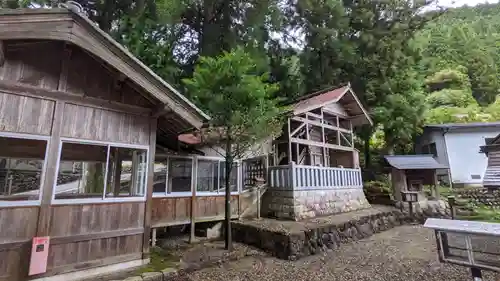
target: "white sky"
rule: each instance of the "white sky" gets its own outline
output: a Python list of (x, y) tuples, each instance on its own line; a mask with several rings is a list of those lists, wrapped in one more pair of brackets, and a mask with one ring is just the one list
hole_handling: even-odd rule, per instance
[(438, 2), (440, 6), (451, 7), (460, 7), (464, 5), (473, 6), (483, 3), (496, 3), (499, 1), (497, 0), (439, 0)]

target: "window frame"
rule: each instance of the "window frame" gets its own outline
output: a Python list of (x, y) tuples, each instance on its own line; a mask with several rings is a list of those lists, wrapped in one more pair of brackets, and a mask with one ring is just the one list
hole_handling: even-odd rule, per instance
[[(149, 164), (149, 145), (141, 145), (122, 143), (80, 139), (61, 137), (58, 145), (57, 161), (54, 180), (52, 186), (52, 192), (51, 205), (62, 205), (83, 204), (90, 203), (94, 204), (99, 203), (137, 202), (145, 202), (147, 197), (148, 190)], [(87, 145), (100, 145), (107, 148), (106, 163), (106, 168), (104, 180), (104, 190), (101, 198), (90, 198), (68, 199), (55, 199), (55, 191), (57, 184), (57, 179), (59, 171), (63, 143), (71, 143)], [(108, 170), (109, 165), (110, 147), (137, 149), (146, 150), (146, 164), (145, 191), (143, 196), (125, 197), (106, 197)]]
[(10, 132), (0, 132), (0, 137), (10, 138), (25, 139), (34, 140), (45, 141), (45, 154), (42, 168), (41, 173), (39, 190), (38, 195), (38, 200), (20, 200), (16, 201), (4, 200), (0, 199), (0, 207), (18, 207), (41, 206), (41, 200), (43, 196), (43, 187), (47, 169), (47, 164), (48, 152), (50, 145), (50, 141), (51, 137), (42, 135), (29, 134)]
[[(153, 198), (171, 198), (190, 197), (194, 195), (198, 197), (219, 196), (224, 196), (225, 192), (219, 194), (220, 182), (220, 163), (225, 161), (225, 157), (209, 156), (202, 156), (180, 155), (166, 155), (165, 158), (167, 170), (166, 171), (166, 175), (165, 192), (153, 192)], [(170, 158), (183, 159), (191, 159), (193, 167), (191, 178), (191, 192), (169, 192), (168, 181), (169, 172)], [(196, 162), (197, 165), (199, 160), (209, 160), (218, 162), (218, 179), (217, 192), (197, 191), (195, 186), (193, 191), (193, 186), (192, 181), (194, 177), (197, 177), (197, 173), (198, 171), (194, 169), (195, 163)], [(237, 173), (237, 191), (231, 191), (231, 195), (238, 195), (241, 193), (242, 183), (241, 160), (239, 159), (237, 160), (233, 160), (234, 163), (238, 163), (236, 167)]]

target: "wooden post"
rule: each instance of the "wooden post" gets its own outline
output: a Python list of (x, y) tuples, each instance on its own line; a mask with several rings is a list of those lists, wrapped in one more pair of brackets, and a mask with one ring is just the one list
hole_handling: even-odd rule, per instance
[(288, 133), (287, 131), (288, 137), (288, 161), (289, 163), (292, 162), (292, 151), (291, 134), (291, 120), (292, 119), (288, 118)]
[(337, 144), (340, 145), (341, 145), (341, 139), (340, 141), (341, 136), (340, 135), (340, 131), (337, 129), (340, 128), (340, 123), (339, 118), (340, 117), (336, 116), (337, 130)]
[(56, 181), (58, 172), (56, 169), (59, 155), (60, 137), (65, 103), (61, 101), (56, 101), (55, 105), (54, 116), (52, 127), (52, 134), (49, 142), (46, 163), (46, 167), (44, 181), (42, 184), (40, 191), (42, 195), (40, 209), (38, 217), (38, 222), (36, 234), (37, 237), (49, 235), (50, 228), (51, 213), (50, 211), (52, 198), (54, 193), (54, 184)]
[[(324, 118), (323, 108), (321, 108), (321, 117), (322, 141), (324, 145), (326, 143), (325, 138)], [(324, 146), (322, 147), (323, 165), (324, 167), (328, 167), (326, 160), (326, 147)]]
[(158, 119), (156, 118), (151, 118), (150, 121), (149, 151), (148, 159), (149, 161), (146, 195), (146, 200), (145, 209), (143, 243), (142, 258), (146, 259), (150, 257), (150, 243), (149, 243), (151, 232), (151, 218), (153, 198), (152, 196), (153, 192), (154, 178), (154, 168), (156, 149), (156, 135)]
[(189, 243), (194, 243), (196, 239), (195, 234), (196, 211), (196, 199), (197, 183), (198, 161), (198, 156), (194, 155), (196, 156), (193, 156), (192, 164), (191, 189), (192, 195), (191, 199), (190, 222), (190, 236)]

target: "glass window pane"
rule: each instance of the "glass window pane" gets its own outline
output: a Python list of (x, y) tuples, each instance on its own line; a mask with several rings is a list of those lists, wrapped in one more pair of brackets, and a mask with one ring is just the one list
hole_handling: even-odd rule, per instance
[(55, 199), (90, 198), (102, 198), (104, 189), (106, 166), (107, 150), (107, 146), (90, 144), (63, 143), (61, 153), (55, 193)]
[(42, 174), (45, 158), (47, 142), (40, 140), (0, 137), (0, 200), (10, 200), (14, 201), (21, 200), (37, 200), (39, 197), (39, 192), (41, 185)]
[(218, 189), (218, 180), (219, 176), (218, 173), (218, 169), (219, 161), (209, 160), (198, 160), (197, 183), (197, 192), (213, 192), (217, 193)]
[(155, 162), (154, 167), (154, 177), (153, 192), (156, 193), (163, 193), (163, 195), (166, 191), (166, 181), (167, 171), (166, 160), (162, 162)]
[[(238, 191), (237, 180), (237, 175), (238, 163), (234, 162), (231, 169), (230, 178), (230, 182), (231, 190), (232, 192), (236, 192)], [(220, 179), (221, 177), (220, 183), (220, 187), (219, 192), (224, 194), (225, 190), (225, 180), (226, 172), (225, 161), (221, 161), (220, 164)]]
[(110, 154), (108, 166), (108, 175), (106, 197), (142, 197), (145, 193), (147, 183), (146, 179), (147, 163), (147, 150), (141, 149), (114, 147), (110, 147)]
[(169, 158), (168, 175), (168, 183), (169, 193), (182, 192), (191, 192), (192, 163), (192, 159), (177, 158)]

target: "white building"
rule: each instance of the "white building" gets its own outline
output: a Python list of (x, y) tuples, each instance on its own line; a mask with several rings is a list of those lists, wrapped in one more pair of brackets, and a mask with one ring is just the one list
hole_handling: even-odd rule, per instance
[(423, 133), (418, 139), (415, 146), (416, 153), (424, 153), (433, 154), (438, 162), (449, 167), (449, 175), (447, 170), (442, 170), (438, 171), (438, 179), (448, 183), (451, 175), (451, 181), (454, 186), (467, 185), (481, 185), (487, 166), (487, 158), (484, 153), (479, 153), (479, 147), (485, 145), (487, 140), (496, 137), (500, 132), (500, 122), (495, 122), (491, 123), (446, 124), (432, 125), (425, 126)]

